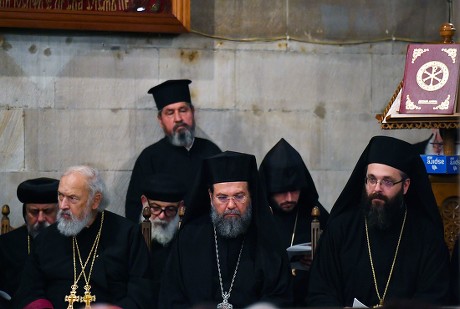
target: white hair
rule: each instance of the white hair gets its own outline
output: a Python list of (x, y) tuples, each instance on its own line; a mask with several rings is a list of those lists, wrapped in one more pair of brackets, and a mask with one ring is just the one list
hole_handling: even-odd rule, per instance
[(106, 186), (101, 176), (99, 171), (95, 168), (85, 165), (74, 166), (70, 167), (64, 172), (62, 176), (67, 176), (74, 173), (78, 173), (86, 177), (89, 191), (89, 198), (88, 203), (91, 203), (96, 193), (101, 193), (101, 200), (98, 209), (100, 212), (107, 208), (108, 204), (108, 198), (106, 192)]

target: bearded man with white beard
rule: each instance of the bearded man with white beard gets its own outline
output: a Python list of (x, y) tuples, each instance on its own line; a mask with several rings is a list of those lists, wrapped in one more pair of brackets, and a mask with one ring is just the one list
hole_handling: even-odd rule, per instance
[[(150, 207), (151, 235), (151, 251), (152, 265), (154, 269), (153, 278), (153, 294), (157, 300), (161, 285), (163, 270), (170, 252), (172, 242), (179, 227), (179, 211), (184, 208), (184, 198), (186, 191), (184, 184), (178, 179), (172, 175), (163, 173), (158, 173), (147, 177), (142, 186), (142, 192), (141, 201), (144, 207)], [(150, 307), (156, 309), (157, 302)], [(141, 221), (145, 220), (142, 215)]]
[(34, 240), (37, 235), (47, 227), (55, 222), (58, 210), (57, 191), (59, 180), (44, 177), (24, 181), (17, 187), (17, 196), (19, 201), (23, 203), (23, 215), (26, 224), (12, 231), (0, 236), (0, 263), (1, 267), (0, 276), (0, 290), (7, 294), (0, 293), (0, 300), (5, 297), (8, 302), (19, 286), (19, 280), (27, 258), (34, 245)]
[(76, 166), (70, 168), (62, 175), (57, 192), (59, 207), (57, 222), (46, 229), (36, 238), (36, 243), (26, 264), (18, 291), (14, 298), (14, 308), (66, 308), (70, 309), (97, 304), (108, 304), (121, 308), (147, 308), (153, 303), (152, 288), (152, 270), (148, 251), (139, 226), (120, 216), (106, 210), (108, 200), (106, 196), (105, 185), (98, 170), (88, 166)]
[(395, 138), (383, 136), (377, 136), (372, 138), (359, 159), (345, 187), (333, 207), (325, 230), (321, 236), (310, 272), (307, 301), (307, 306), (318, 307), (353, 307), (357, 306), (378, 307), (403, 300), (409, 300), (430, 305), (447, 305), (449, 289), (449, 254), (445, 241), (442, 221), (424, 164), (413, 145)]
[(190, 200), (186, 198), (186, 212), (176, 239), (173, 244), (164, 272), (159, 299), (159, 307), (168, 309), (189, 308), (202, 305), (213, 305), (219, 308), (243, 308), (259, 302), (266, 302), (282, 307), (291, 305), (292, 296), (290, 272), (286, 252), (279, 239), (271, 212), (259, 182), (255, 157), (249, 154), (228, 151), (205, 159), (190, 194)]

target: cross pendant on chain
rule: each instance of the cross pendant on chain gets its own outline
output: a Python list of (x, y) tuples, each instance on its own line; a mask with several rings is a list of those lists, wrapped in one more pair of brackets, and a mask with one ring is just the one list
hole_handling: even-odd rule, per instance
[(233, 309), (233, 305), (228, 302), (228, 298), (230, 297), (229, 293), (225, 292), (223, 294), (222, 292), (223, 301), (217, 305), (217, 309)]
[(73, 303), (78, 301), (79, 300), (79, 296), (76, 296), (76, 291), (78, 287), (77, 285), (72, 285), (70, 294), (65, 296), (65, 301), (69, 303), (67, 309), (73, 309)]
[(90, 291), (91, 287), (90, 285), (85, 285), (84, 290), (85, 288), (85, 291), (84, 296), (81, 297), (80, 301), (85, 303), (85, 309), (89, 309), (91, 308), (90, 304), (93, 300), (93, 303), (96, 299), (95, 295), (91, 295)]

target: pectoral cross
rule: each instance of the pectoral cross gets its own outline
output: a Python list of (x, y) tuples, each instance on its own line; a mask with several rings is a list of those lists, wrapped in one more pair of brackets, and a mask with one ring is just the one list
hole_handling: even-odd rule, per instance
[(65, 297), (65, 301), (69, 303), (67, 309), (73, 309), (73, 303), (78, 301), (79, 300), (79, 296), (76, 296), (76, 291), (78, 287), (77, 285), (72, 285), (70, 295), (66, 295)]
[(90, 291), (91, 287), (90, 285), (85, 285), (84, 289), (85, 289), (84, 297), (83, 295), (80, 300), (80, 301), (85, 303), (85, 309), (89, 309), (91, 308), (90, 304), (92, 300), (94, 302), (96, 299), (95, 295), (91, 295)]
[(217, 309), (233, 309), (233, 305), (228, 302), (228, 298), (230, 297), (229, 293), (225, 292), (223, 293), (222, 294), (223, 298), (223, 302), (218, 304), (217, 307)]

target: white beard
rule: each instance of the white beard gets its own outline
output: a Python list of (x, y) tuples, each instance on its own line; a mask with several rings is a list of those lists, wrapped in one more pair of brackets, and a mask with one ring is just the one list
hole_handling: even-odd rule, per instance
[[(76, 218), (69, 210), (65, 211), (59, 209), (57, 216), (57, 223), (58, 221), (57, 227), (61, 234), (68, 236), (75, 236), (85, 227), (86, 227), (93, 217), (93, 214), (90, 207), (83, 212), (83, 218), (81, 219)], [(62, 216), (63, 213), (69, 214), (71, 216), (71, 220), (65, 220)]]
[(152, 222), (151, 236), (152, 240), (154, 240), (163, 245), (163, 246), (169, 243), (173, 238), (178, 228), (179, 218), (178, 214), (169, 222), (162, 221), (158, 218), (149, 220)]

